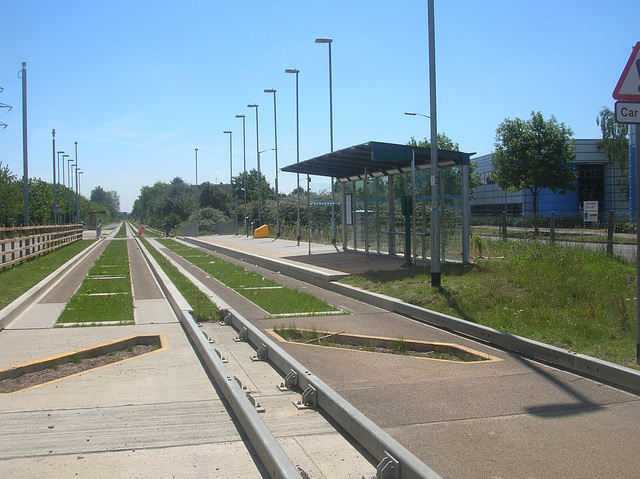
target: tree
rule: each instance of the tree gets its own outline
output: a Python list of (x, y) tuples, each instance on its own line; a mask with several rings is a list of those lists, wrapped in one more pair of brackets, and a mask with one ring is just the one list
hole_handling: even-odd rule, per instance
[(629, 177), (628, 173), (629, 165), (629, 151), (628, 128), (627, 124), (617, 123), (615, 120), (614, 113), (607, 107), (603, 107), (599, 113), (599, 117), (596, 120), (597, 125), (601, 127), (602, 139), (598, 141), (599, 148), (603, 149), (609, 162), (616, 165), (620, 171), (620, 176), (617, 180), (618, 185), (623, 192), (629, 192)]
[(576, 174), (573, 162), (575, 158), (573, 134), (571, 129), (560, 123), (553, 116), (545, 121), (541, 113), (532, 112), (529, 120), (522, 120), (518, 118), (514, 120), (506, 119), (496, 129), (496, 149), (491, 157), (494, 169), (490, 177), (501, 189), (513, 192), (526, 189), (531, 192), (533, 199), (534, 219), (538, 217), (538, 195), (544, 189), (548, 189), (555, 193), (574, 189)]
[(17, 178), (10, 170), (7, 164), (4, 167), (0, 161), (0, 224), (7, 226), (17, 224), (22, 218), (22, 196)]

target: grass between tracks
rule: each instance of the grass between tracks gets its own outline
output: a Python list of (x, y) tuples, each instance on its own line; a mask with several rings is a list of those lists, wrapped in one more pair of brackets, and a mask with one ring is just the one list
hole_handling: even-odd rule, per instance
[(198, 321), (209, 321), (219, 318), (219, 311), (216, 305), (210, 301), (208, 297), (202, 292), (185, 277), (166, 259), (154, 248), (149, 244), (148, 240), (141, 238), (142, 242), (146, 248), (194, 310), (194, 318)]
[(229, 287), (274, 316), (303, 315), (321, 315), (325, 313), (342, 313), (340, 309), (321, 300), (310, 294), (283, 286), (276, 282), (257, 274), (213, 256), (206, 252), (184, 245), (172, 240), (159, 240), (159, 242)]
[(26, 262), (0, 272), (0, 309), (2, 309), (79, 253), (91, 245), (95, 241), (89, 240), (81, 240), (70, 244), (57, 250), (38, 257)]
[(343, 282), (365, 289), (401, 299), (410, 303), (510, 333), (640, 370), (635, 363), (636, 333), (636, 266), (605, 254), (578, 247), (566, 247), (535, 242), (514, 242), (490, 241), (485, 243), (484, 252), (490, 258), (478, 258), (474, 266), (442, 265), (442, 289), (430, 287), (430, 272), (428, 268), (414, 268), (388, 272), (369, 273), (345, 278)]
[(77, 292), (71, 297), (64, 310), (58, 319), (57, 323), (85, 323), (112, 322), (116, 324), (132, 324), (134, 320), (129, 261), (126, 241), (120, 241), (112, 240), (90, 269)]

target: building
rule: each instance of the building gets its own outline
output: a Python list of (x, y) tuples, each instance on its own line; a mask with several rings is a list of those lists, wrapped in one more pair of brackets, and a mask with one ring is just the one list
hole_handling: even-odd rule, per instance
[[(557, 216), (583, 218), (583, 201), (597, 201), (600, 221), (604, 219), (608, 211), (614, 211), (615, 218), (620, 220), (629, 219), (629, 170), (622, 171), (618, 165), (609, 162), (603, 150), (598, 147), (598, 139), (576, 139), (575, 144), (575, 165), (577, 176), (574, 190), (553, 193), (546, 189), (541, 191), (538, 197), (538, 215), (543, 218), (553, 212)], [(472, 216), (498, 216), (505, 212), (509, 217), (522, 217), (533, 216), (533, 198), (531, 192), (527, 190), (510, 193), (503, 191), (490, 181), (490, 173), (494, 170), (490, 154), (471, 159), (478, 165), (476, 172), (480, 174), (481, 184), (472, 191), (470, 206)]]

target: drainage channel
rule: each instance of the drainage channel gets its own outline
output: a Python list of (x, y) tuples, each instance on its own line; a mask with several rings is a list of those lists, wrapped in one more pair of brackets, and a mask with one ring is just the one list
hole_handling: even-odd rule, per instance
[[(189, 306), (166, 280), (151, 255), (145, 252), (145, 256), (209, 374), (215, 381), (271, 476), (276, 477), (411, 478), (438, 478), (439, 476), (282, 349), (270, 338), (253, 325), (222, 299), (218, 303), (224, 316), (222, 323), (205, 323), (198, 325), (193, 319)], [(213, 290), (206, 294), (211, 298), (217, 297)]]

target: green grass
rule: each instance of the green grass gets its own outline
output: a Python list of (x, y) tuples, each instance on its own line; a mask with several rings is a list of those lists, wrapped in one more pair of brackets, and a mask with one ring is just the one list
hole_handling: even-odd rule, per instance
[[(556, 230), (555, 235), (555, 240), (560, 241), (584, 243), (596, 243), (607, 244), (607, 239), (606, 230), (604, 234), (598, 234), (589, 230), (569, 232), (562, 231), (562, 232)], [(525, 239), (529, 240), (540, 239), (550, 239), (550, 234), (547, 230), (541, 231), (536, 235), (533, 229), (523, 229), (507, 228), (507, 237), (514, 239)], [(481, 236), (502, 237), (502, 231), (500, 227), (482, 226), (471, 228), (473, 233)], [(635, 244), (636, 240), (635, 236), (631, 238), (622, 235), (614, 234), (613, 239), (613, 244)]]
[(123, 222), (119, 228), (118, 232), (116, 233), (114, 237), (117, 238), (126, 238), (126, 223)]
[[(134, 322), (133, 301), (131, 287), (127, 243), (123, 241), (111, 241), (89, 271), (77, 292), (72, 296), (58, 320), (58, 323), (80, 323), (113, 322), (124, 324), (130, 324)], [(90, 296), (95, 294), (106, 294), (98, 296)]]
[(635, 368), (636, 329), (635, 324), (636, 266), (584, 248), (542, 244), (537, 242), (515, 242), (487, 241), (486, 246), (492, 259), (479, 259), (475, 266), (443, 265), (442, 289), (430, 288), (430, 272), (428, 268), (415, 268), (397, 271), (371, 273), (345, 278), (343, 282), (404, 300), (410, 303), (500, 330), (626, 366)]
[(95, 242), (92, 240), (80, 240), (57, 250), (31, 260), (0, 272), (0, 309), (5, 307), (21, 295), (72, 258)]
[(217, 258), (207, 253), (169, 239), (159, 240), (159, 242), (254, 303), (272, 315), (313, 315), (328, 312), (340, 312), (340, 309), (321, 300), (310, 294), (283, 286), (256, 273), (248, 271), (243, 268)]
[(198, 321), (210, 321), (219, 318), (219, 310), (215, 304), (210, 301), (208, 297), (179, 272), (167, 259), (149, 244), (148, 240), (142, 238), (141, 241), (149, 252), (160, 266), (193, 309), (194, 311), (194, 318)]

